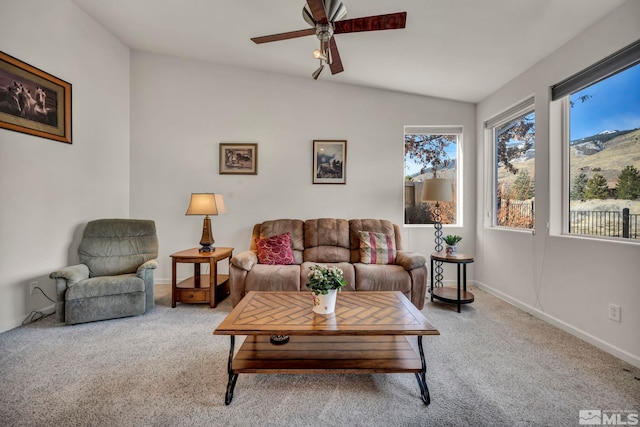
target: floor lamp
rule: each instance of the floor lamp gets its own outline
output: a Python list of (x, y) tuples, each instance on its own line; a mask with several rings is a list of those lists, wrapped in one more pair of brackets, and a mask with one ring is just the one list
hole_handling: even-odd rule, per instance
[[(442, 230), (440, 202), (451, 202), (453, 199), (453, 187), (451, 179), (441, 178), (426, 179), (423, 183), (423, 189), (421, 198), (423, 202), (435, 202), (434, 212), (434, 219), (435, 251), (440, 253), (443, 249)], [(434, 287), (442, 287), (443, 270), (441, 261), (436, 261), (434, 273)]]

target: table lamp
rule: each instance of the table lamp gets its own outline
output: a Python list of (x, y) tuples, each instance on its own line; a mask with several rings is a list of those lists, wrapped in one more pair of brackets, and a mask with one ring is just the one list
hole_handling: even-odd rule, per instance
[[(451, 202), (453, 198), (452, 180), (444, 178), (433, 178), (424, 181), (423, 185), (422, 198), (423, 202), (435, 202), (434, 215), (435, 252), (440, 252), (443, 250), (442, 241), (442, 233), (441, 212), (439, 202)], [(434, 282), (436, 286), (441, 286), (443, 274), (442, 262), (437, 260), (434, 275)]]
[(203, 227), (202, 237), (200, 243), (201, 247), (198, 252), (213, 252), (215, 248), (213, 247), (214, 241), (209, 215), (215, 215), (226, 214), (226, 210), (222, 194), (210, 193), (192, 193), (189, 205), (185, 215), (205, 215)]

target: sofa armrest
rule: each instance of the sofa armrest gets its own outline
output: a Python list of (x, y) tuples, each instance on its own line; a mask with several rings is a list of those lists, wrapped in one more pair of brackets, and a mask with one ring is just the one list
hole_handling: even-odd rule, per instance
[(156, 259), (152, 259), (147, 261), (138, 267), (136, 274), (138, 276), (143, 278), (146, 271), (158, 268), (158, 263)]
[(426, 259), (423, 255), (416, 252), (406, 251), (397, 251), (395, 264), (402, 266), (406, 271), (409, 271), (426, 265)]
[(72, 284), (88, 278), (89, 278), (89, 270), (87, 266), (83, 264), (77, 264), (79, 265), (69, 266), (57, 271), (51, 273), (49, 276), (52, 279), (63, 279)]
[(248, 251), (243, 251), (232, 257), (230, 261), (232, 265), (236, 267), (246, 271), (250, 271), (258, 262), (257, 251), (250, 250)]

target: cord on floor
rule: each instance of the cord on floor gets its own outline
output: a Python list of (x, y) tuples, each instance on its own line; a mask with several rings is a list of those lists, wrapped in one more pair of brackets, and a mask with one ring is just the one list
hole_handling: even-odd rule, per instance
[[(22, 323), (24, 325), (32, 323), (43, 319), (50, 316), (55, 313), (55, 309), (53, 312), (46, 314), (40, 311), (32, 311)], [(40, 287), (34, 287), (33, 290), (39, 290), (44, 296), (46, 298), (50, 301), (55, 303), (55, 300), (51, 299)]]

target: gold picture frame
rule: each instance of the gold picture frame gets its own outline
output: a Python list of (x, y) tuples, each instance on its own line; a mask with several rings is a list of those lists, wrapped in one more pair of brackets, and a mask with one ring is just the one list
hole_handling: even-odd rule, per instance
[(253, 175), (257, 175), (258, 157), (258, 143), (219, 143), (219, 174)]
[(71, 109), (71, 84), (0, 51), (0, 128), (6, 129), (67, 143), (72, 144)]

